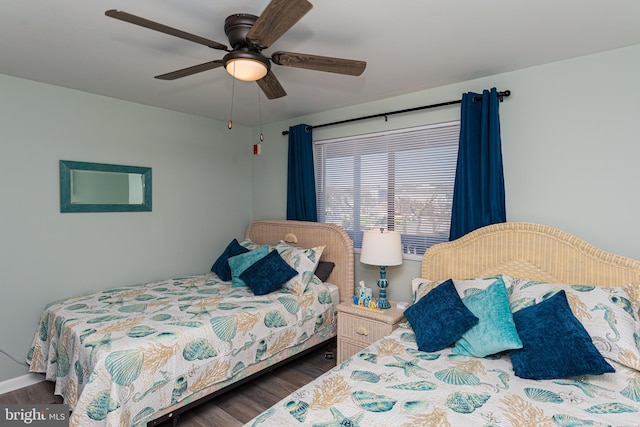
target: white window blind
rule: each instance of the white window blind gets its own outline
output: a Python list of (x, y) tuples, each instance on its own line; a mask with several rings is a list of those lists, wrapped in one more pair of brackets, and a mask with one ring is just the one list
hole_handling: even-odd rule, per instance
[(418, 127), (388, 132), (369, 134), (314, 142), (316, 183), (318, 202), (318, 221), (341, 225), (351, 237), (356, 248), (361, 248), (362, 230), (382, 228), (401, 232), (403, 247), (406, 254), (422, 255), (428, 246), (448, 240), (449, 233), (460, 125), (458, 121)]

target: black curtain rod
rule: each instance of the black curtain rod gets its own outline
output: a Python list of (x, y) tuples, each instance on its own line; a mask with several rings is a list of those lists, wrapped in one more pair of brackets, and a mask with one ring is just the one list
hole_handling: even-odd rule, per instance
[[(347, 123), (357, 121), (380, 117), (385, 117), (386, 121), (387, 116), (391, 115), (411, 112), (421, 110), (446, 106), (451, 105), (460, 104), (463, 100), (457, 100), (453, 101), (450, 101), (428, 105), (406, 109), (360, 117), (312, 126), (308, 126), (307, 129), (324, 127)], [(511, 93), (509, 89), (504, 91), (498, 92), (499, 101), (502, 102), (504, 97), (508, 97)], [(476, 95), (473, 99), (474, 102), (478, 102), (482, 99), (482, 95)], [(287, 130), (282, 131), (282, 135), (288, 135), (289, 131)]]

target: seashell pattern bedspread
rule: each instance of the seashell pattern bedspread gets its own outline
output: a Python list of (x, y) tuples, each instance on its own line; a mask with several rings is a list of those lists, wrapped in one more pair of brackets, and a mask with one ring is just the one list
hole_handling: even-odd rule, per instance
[(553, 380), (525, 380), (514, 376), (508, 354), (483, 358), (456, 355), (451, 353), (451, 347), (432, 353), (418, 351), (413, 331), (407, 327), (400, 327), (392, 333), (295, 392), (249, 422), (246, 426), (355, 426), (379, 427), (450, 426), (521, 426), (525, 427), (554, 426), (640, 426), (640, 372), (611, 361), (617, 373)]
[(73, 411), (70, 421), (71, 426), (135, 425), (147, 421), (153, 414), (180, 401), (208, 386), (229, 379), (248, 367), (290, 347), (304, 342), (317, 331), (333, 323), (335, 310), (339, 298), (336, 287), (312, 280), (303, 295), (297, 296), (284, 289), (262, 296), (255, 296), (248, 287), (232, 287), (230, 282), (221, 282), (214, 273), (118, 288), (71, 298), (50, 304), (43, 312), (27, 360), (30, 364), (30, 371), (45, 373), (47, 379), (56, 382), (55, 393), (61, 395)]

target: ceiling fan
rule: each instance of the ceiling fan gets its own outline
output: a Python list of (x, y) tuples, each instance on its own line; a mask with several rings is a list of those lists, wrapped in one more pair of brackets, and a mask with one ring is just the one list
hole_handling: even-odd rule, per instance
[(220, 67), (224, 67), (235, 78), (247, 81), (256, 81), (269, 100), (286, 96), (285, 91), (271, 69), (271, 63), (279, 65), (356, 76), (361, 75), (366, 67), (366, 62), (362, 61), (292, 52), (278, 51), (267, 57), (261, 52), (269, 47), (305, 15), (313, 6), (308, 0), (271, 0), (260, 16), (242, 13), (234, 14), (226, 18), (224, 27), (231, 49), (221, 43), (118, 10), (109, 10), (105, 12), (107, 16), (207, 46), (214, 49), (228, 52), (223, 58), (156, 76), (155, 78), (163, 80), (173, 80)]

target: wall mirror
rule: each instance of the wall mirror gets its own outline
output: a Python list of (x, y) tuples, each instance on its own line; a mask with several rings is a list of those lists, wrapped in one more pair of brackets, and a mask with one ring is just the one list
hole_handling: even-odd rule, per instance
[(115, 212), (152, 211), (152, 191), (151, 168), (119, 165), (60, 160), (60, 212)]

